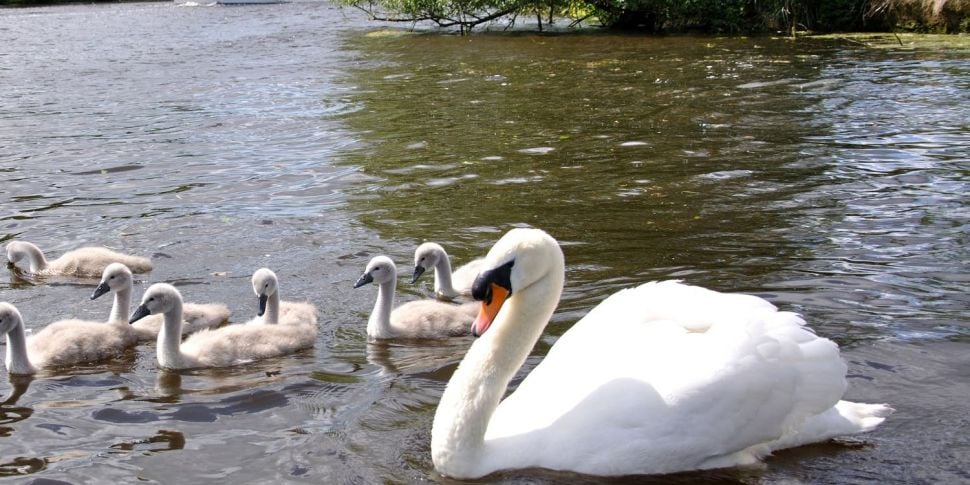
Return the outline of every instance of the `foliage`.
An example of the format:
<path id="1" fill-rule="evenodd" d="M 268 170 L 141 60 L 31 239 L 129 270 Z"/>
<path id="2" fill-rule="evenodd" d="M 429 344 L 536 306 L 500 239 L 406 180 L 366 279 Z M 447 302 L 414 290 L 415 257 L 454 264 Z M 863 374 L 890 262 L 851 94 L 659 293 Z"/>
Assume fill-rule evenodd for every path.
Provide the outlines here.
<path id="1" fill-rule="evenodd" d="M 594 19 L 606 27 L 654 32 L 691 32 L 726 33 L 809 30 L 814 31 L 840 31 L 857 30 L 886 31 L 908 22 L 926 30 L 937 24 L 937 29 L 953 32 L 966 29 L 970 21 L 970 0 L 417 0 L 341 0 L 346 4 L 362 9 L 376 19 L 407 22 L 431 21 L 439 26 L 457 28 L 463 33 L 479 25 L 500 22 L 507 26 L 513 25 L 518 17 L 525 15 L 536 17 L 539 30 L 559 18 L 570 18 L 573 22 Z"/>

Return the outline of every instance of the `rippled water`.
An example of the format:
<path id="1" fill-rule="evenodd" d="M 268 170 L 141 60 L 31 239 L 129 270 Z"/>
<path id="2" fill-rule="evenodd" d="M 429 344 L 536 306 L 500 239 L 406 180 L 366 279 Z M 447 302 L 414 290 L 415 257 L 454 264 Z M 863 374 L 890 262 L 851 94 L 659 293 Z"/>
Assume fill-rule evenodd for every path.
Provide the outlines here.
<path id="1" fill-rule="evenodd" d="M 322 333 L 313 351 L 230 369 L 169 373 L 156 370 L 153 344 L 142 345 L 115 361 L 48 371 L 32 379 L 0 379 L 0 475 L 84 482 L 144 480 L 165 483 L 211 480 L 352 483 L 442 481 L 429 464 L 428 441 L 436 400 L 469 342 L 367 345 L 363 329 L 375 289 L 350 289 L 371 255 L 389 253 L 405 269 L 417 242 L 439 240 L 459 263 L 481 254 L 509 227 L 525 224 L 545 228 L 562 242 L 567 257 L 567 288 L 559 310 L 522 374 L 537 363 L 560 334 L 607 294 L 640 281 L 674 277 L 720 290 L 752 292 L 805 315 L 819 334 L 838 341 L 850 366 L 850 400 L 893 403 L 897 414 L 872 434 L 778 453 L 762 468 L 685 474 L 639 481 L 777 483 L 956 482 L 969 480 L 970 347 L 966 194 L 970 191 L 970 53 L 924 49 L 880 50 L 809 40 L 515 34 L 471 36 L 401 35 L 327 3 L 299 2 L 261 7 L 182 7 L 161 3 L 0 10 L 0 242 L 16 237 L 36 242 L 53 254 L 86 244 L 101 244 L 154 257 L 157 269 L 137 283 L 136 296 L 153 281 L 174 281 L 194 301 L 226 301 L 238 322 L 253 316 L 250 273 L 264 264 L 278 271 L 285 298 L 309 299 L 320 309 Z M 109 302 L 88 300 L 92 282 L 59 278 L 39 282 L 5 269 L 0 298 L 18 305 L 33 330 L 61 317 L 104 318 Z M 617 481 L 538 471 L 501 473 L 497 481 L 536 483 Z M 401 282 L 402 299 L 429 293 Z"/>

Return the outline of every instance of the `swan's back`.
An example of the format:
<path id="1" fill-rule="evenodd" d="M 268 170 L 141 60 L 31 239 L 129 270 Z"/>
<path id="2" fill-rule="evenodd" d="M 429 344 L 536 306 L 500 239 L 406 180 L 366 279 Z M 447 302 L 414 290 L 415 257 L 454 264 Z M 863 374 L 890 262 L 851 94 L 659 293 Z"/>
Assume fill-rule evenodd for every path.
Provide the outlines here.
<path id="1" fill-rule="evenodd" d="M 204 304 L 190 303 L 183 303 L 183 319 L 182 332 L 184 336 L 206 329 L 212 329 L 217 328 L 227 322 L 231 314 L 230 310 L 225 304 L 215 303 Z M 147 316 L 130 325 L 140 341 L 152 341 L 156 340 L 163 324 L 163 314 Z"/>
<path id="2" fill-rule="evenodd" d="M 193 366 L 202 367 L 224 367 L 287 354 L 313 347 L 317 332 L 316 324 L 296 325 L 232 325 L 213 330 L 203 330 L 188 337 L 181 345 L 181 351 L 184 357 L 192 362 Z"/>
<path id="3" fill-rule="evenodd" d="M 50 262 L 45 273 L 78 276 L 100 276 L 106 267 L 112 263 L 121 263 L 125 265 L 134 273 L 143 273 L 151 271 L 153 266 L 150 259 L 143 257 L 124 254 L 102 247 L 85 247 L 63 253 L 65 254 Z"/>
<path id="4" fill-rule="evenodd" d="M 121 325 L 75 319 L 67 319 L 51 323 L 27 339 L 28 354 L 32 363 L 38 367 L 65 365 L 103 360 L 121 355 L 125 349 L 135 344 L 135 334 Z"/>
<path id="5" fill-rule="evenodd" d="M 455 289 L 459 294 L 466 296 L 470 296 L 472 287 L 475 279 L 485 266 L 485 258 L 477 258 L 458 268 L 452 273 L 452 282 Z"/>
<path id="6" fill-rule="evenodd" d="M 293 325 L 306 324 L 316 326 L 318 322 L 317 309 L 314 304 L 308 302 L 286 301 L 281 301 L 280 306 L 279 325 Z"/>
<path id="7" fill-rule="evenodd" d="M 546 357 L 495 411 L 486 434 L 486 443 L 502 443 L 515 467 L 537 466 L 604 475 L 613 474 L 617 465 L 639 467 L 626 473 L 658 473 L 755 462 L 776 447 L 771 443 L 796 433 L 806 422 L 836 405 L 845 390 L 845 366 L 834 343 L 809 331 L 799 315 L 777 311 L 772 304 L 754 296 L 723 294 L 670 281 L 643 285 L 616 293 L 600 304 L 558 340 Z"/>
<path id="8" fill-rule="evenodd" d="M 405 303 L 395 308 L 391 315 L 390 321 L 392 330 L 395 338 L 435 339 L 470 335 L 472 322 L 477 314 L 479 305 L 475 303 L 454 304 L 433 300 L 418 300 Z"/>

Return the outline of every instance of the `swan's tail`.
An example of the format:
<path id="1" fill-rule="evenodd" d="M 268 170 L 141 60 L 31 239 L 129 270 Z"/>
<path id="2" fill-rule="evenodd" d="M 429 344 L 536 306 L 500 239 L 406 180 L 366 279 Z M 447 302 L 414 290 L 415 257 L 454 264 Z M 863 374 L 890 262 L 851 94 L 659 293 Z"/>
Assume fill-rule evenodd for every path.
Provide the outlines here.
<path id="1" fill-rule="evenodd" d="M 839 436 L 869 432 L 883 422 L 895 410 L 887 404 L 871 404 L 850 402 L 842 400 L 828 410 L 820 414 L 810 417 L 796 430 L 770 444 L 771 450 L 778 450 L 826 440 Z"/>
<path id="2" fill-rule="evenodd" d="M 839 401 L 834 408 L 838 410 L 840 416 L 849 421 L 855 429 L 854 433 L 860 433 L 870 431 L 883 422 L 888 416 L 894 412 L 894 409 L 887 404 L 875 404 L 857 403 L 846 401 Z"/>

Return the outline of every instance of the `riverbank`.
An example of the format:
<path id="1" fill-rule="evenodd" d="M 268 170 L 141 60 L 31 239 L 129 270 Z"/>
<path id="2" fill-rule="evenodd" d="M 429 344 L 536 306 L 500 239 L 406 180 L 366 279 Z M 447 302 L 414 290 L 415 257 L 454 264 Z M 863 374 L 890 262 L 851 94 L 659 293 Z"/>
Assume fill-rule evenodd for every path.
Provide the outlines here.
<path id="1" fill-rule="evenodd" d="M 970 34 L 929 34 L 907 33 L 889 33 L 851 32 L 849 33 L 815 34 L 797 34 L 795 38 L 824 39 L 832 39 L 871 48 L 886 49 L 922 49 L 945 50 L 970 50 Z"/>

